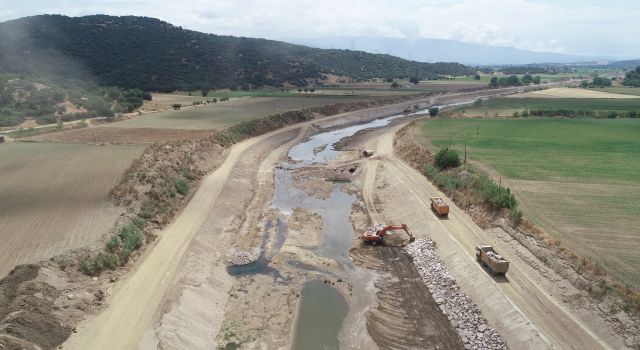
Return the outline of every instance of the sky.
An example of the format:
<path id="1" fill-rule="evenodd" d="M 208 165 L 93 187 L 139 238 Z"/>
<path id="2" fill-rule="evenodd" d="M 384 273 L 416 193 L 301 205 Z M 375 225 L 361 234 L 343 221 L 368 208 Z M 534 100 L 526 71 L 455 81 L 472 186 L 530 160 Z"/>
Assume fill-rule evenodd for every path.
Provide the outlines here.
<path id="1" fill-rule="evenodd" d="M 494 46 L 506 46 L 535 51 L 626 58 L 640 58 L 640 5 L 637 0 L 538 0 L 314 0 L 286 0 L 270 1 L 248 0 L 190 0 L 182 3 L 175 0 L 89 0 L 83 1 L 61 0 L 0 0 L 0 21 L 45 13 L 77 16 L 93 14 L 132 15 L 154 17 L 188 29 L 217 34 L 277 39 L 296 38 L 310 38 L 339 35 L 398 37 L 410 39 L 431 38 L 448 39 Z"/>

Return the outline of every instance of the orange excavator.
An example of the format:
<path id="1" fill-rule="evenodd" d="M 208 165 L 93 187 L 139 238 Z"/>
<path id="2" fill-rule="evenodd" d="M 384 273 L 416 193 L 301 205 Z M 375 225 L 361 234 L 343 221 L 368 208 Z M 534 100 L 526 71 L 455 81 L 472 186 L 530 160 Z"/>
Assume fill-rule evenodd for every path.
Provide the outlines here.
<path id="1" fill-rule="evenodd" d="M 385 236 L 390 235 L 389 231 L 400 230 L 404 230 L 409 237 L 409 242 L 415 241 L 415 237 L 410 231 L 406 224 L 384 226 L 380 224 L 370 228 L 362 234 L 362 239 L 365 244 L 370 244 L 374 245 L 379 244 L 384 244 Z"/>

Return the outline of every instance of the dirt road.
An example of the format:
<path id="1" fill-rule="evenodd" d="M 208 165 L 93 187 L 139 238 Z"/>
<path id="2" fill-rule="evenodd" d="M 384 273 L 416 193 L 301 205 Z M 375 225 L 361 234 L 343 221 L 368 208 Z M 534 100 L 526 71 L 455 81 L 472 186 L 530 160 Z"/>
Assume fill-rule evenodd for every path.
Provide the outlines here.
<path id="1" fill-rule="evenodd" d="M 109 305 L 102 313 L 80 325 L 77 332 L 65 343 L 65 348 L 78 349 L 134 349 L 154 319 L 169 287 L 175 282 L 176 272 L 182 265 L 185 253 L 195 235 L 200 228 L 227 181 L 232 177 L 237 163 L 243 153 L 260 142 L 268 138 L 277 137 L 283 133 L 302 126 L 316 123 L 320 120 L 314 121 L 281 129 L 237 144 L 230 149 L 227 158 L 221 166 L 203 180 L 200 187 L 186 207 L 169 227 L 163 230 L 154 246 L 147 253 L 136 269 L 115 289 Z M 322 120 L 338 120 L 342 122 L 370 120 L 401 111 L 407 102 L 395 105 L 379 107 L 327 117 Z M 448 95 L 439 99 L 467 99 L 515 91 L 515 89 L 496 89 L 485 92 L 464 93 Z M 391 142 L 381 144 L 380 149 L 387 148 L 386 154 L 391 154 Z M 435 98 L 431 97 L 417 102 L 432 103 Z M 387 134 L 385 140 L 390 140 L 391 134 Z"/>
<path id="2" fill-rule="evenodd" d="M 602 339 L 561 305 L 531 277 L 535 272 L 506 246 L 477 226 L 469 216 L 448 200 L 452 206 L 448 220 L 440 220 L 431 214 L 427 198 L 436 194 L 445 197 L 425 177 L 393 155 L 393 137 L 399 126 L 389 130 L 377 139 L 377 159 L 368 164 L 367 187 L 364 189 L 365 203 L 373 208 L 373 216 L 391 217 L 396 222 L 406 222 L 412 227 L 421 229 L 418 235 L 428 235 L 437 242 L 440 255 L 465 292 L 477 303 L 487 319 L 501 334 L 510 347 L 515 349 L 528 348 L 597 349 L 610 348 Z M 492 244 L 512 263 L 507 278 L 492 278 L 475 263 L 474 247 L 481 242 Z M 385 202 L 378 202 L 373 195 L 384 196 Z M 381 165 L 382 170 L 376 173 L 377 163 Z"/>

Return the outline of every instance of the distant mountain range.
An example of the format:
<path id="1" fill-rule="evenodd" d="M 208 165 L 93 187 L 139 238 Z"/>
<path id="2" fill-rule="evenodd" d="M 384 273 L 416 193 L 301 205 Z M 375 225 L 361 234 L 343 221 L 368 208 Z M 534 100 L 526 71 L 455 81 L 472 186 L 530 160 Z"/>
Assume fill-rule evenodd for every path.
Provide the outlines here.
<path id="1" fill-rule="evenodd" d="M 385 54 L 372 54 L 361 51 L 320 49 L 270 40 L 207 34 L 184 29 L 153 18 L 129 16 L 119 17 L 100 15 L 80 17 L 70 17 L 59 15 L 40 15 L 0 23 L 0 72 L 27 74 L 50 74 L 58 76 L 83 76 L 85 72 L 105 85 L 161 91 L 208 88 L 263 86 L 280 86 L 285 83 L 301 86 L 306 85 L 308 79 L 321 79 L 327 74 L 347 75 L 356 79 L 395 77 L 412 77 L 423 78 L 439 75 L 465 75 L 473 73 L 473 69 L 458 63 L 427 63 L 412 61 Z"/>
<path id="2" fill-rule="evenodd" d="M 496 47 L 450 40 L 438 39 L 427 39 L 411 40 L 400 38 L 374 37 L 325 37 L 305 39 L 296 38 L 282 39 L 288 42 L 319 48 L 350 49 L 361 50 L 374 53 L 384 53 L 412 60 L 424 62 L 458 62 L 469 65 L 491 65 L 500 64 L 515 65 L 541 63 L 567 63 L 604 60 L 603 57 L 572 55 L 556 53 L 527 51 L 509 47 Z"/>

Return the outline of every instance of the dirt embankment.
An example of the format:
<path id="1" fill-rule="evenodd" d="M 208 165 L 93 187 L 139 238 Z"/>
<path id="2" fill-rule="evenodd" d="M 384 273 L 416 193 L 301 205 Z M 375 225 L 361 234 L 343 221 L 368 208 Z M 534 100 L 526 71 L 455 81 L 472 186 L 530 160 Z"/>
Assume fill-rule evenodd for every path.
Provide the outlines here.
<path id="1" fill-rule="evenodd" d="M 497 210 L 465 191 L 441 188 L 460 208 L 464 209 L 481 228 L 496 235 L 512 245 L 518 255 L 543 274 L 545 268 L 550 268 L 577 289 L 583 292 L 579 297 L 563 297 L 562 300 L 570 305 L 577 312 L 595 312 L 608 322 L 609 326 L 624 340 L 625 345 L 631 348 L 640 348 L 640 319 L 637 312 L 632 311 L 635 292 L 608 277 L 603 270 L 591 264 L 588 259 L 581 258 L 561 246 L 558 241 L 527 220 L 513 221 L 507 210 Z M 424 166 L 431 161 L 431 152 L 423 146 L 415 142 L 412 132 L 412 123 L 397 133 L 394 147 L 397 154 L 414 168 L 424 174 Z"/>

